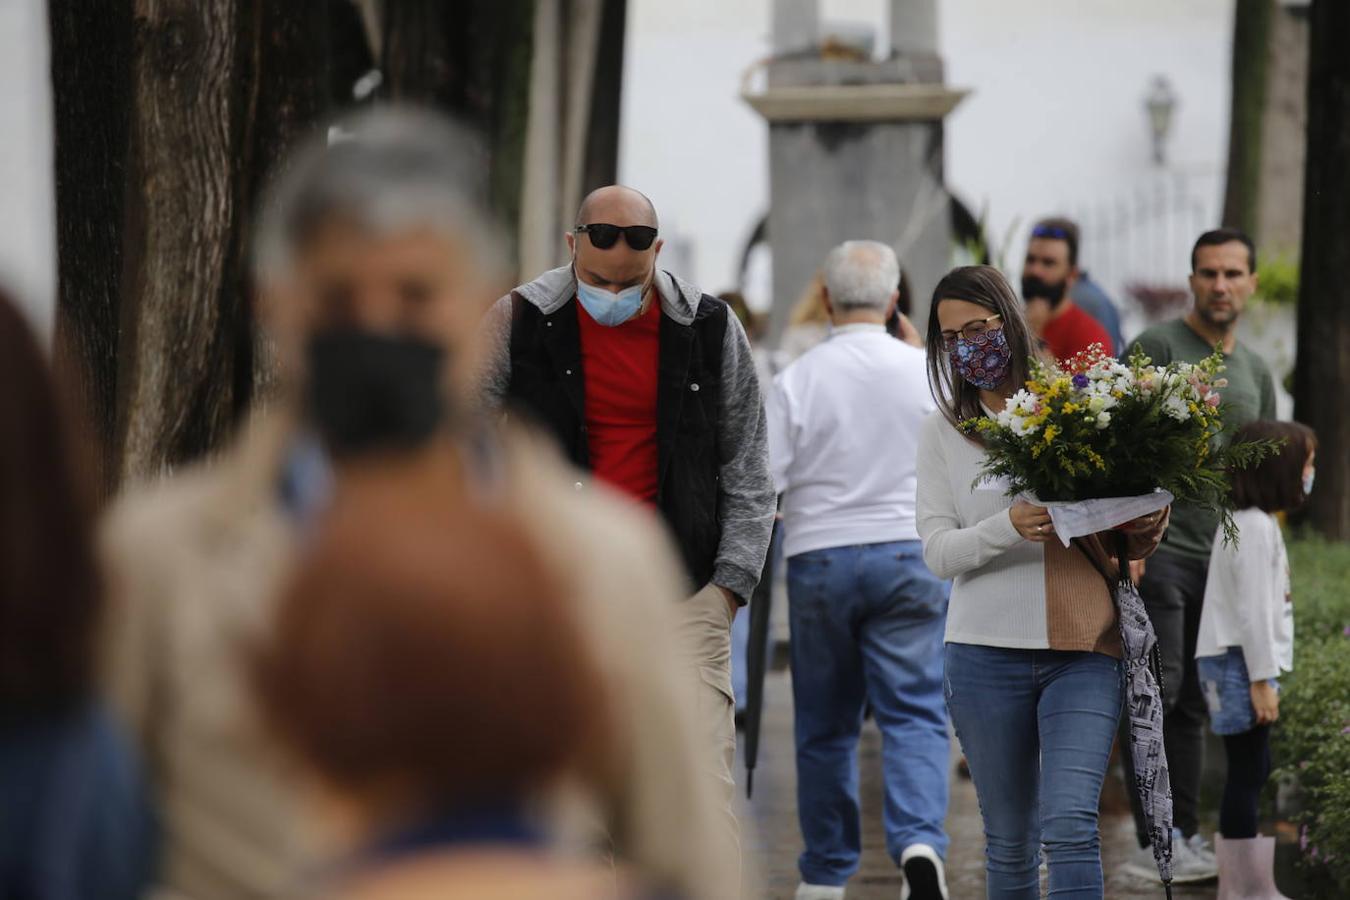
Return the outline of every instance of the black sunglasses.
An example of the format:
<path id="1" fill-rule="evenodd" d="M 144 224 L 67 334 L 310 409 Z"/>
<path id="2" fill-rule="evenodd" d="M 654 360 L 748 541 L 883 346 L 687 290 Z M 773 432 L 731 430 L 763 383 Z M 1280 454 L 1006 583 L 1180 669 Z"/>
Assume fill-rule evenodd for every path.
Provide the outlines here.
<path id="1" fill-rule="evenodd" d="M 621 233 L 629 247 L 637 251 L 645 251 L 654 243 L 658 233 L 655 227 L 638 225 L 620 226 L 604 223 L 592 223 L 574 227 L 574 233 L 587 233 L 593 246 L 599 249 L 608 249 L 614 246 Z"/>

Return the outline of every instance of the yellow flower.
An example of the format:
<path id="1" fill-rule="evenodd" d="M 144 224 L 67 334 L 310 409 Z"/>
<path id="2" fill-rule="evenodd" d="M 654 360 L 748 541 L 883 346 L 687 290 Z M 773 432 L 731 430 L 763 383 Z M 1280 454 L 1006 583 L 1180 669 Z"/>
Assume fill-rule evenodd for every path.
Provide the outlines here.
<path id="1" fill-rule="evenodd" d="M 1044 438 L 1044 443 L 1048 445 L 1052 442 L 1057 435 L 1061 433 L 1061 429 L 1055 425 L 1050 425 L 1045 429 Z"/>
<path id="2" fill-rule="evenodd" d="M 1074 413 L 1080 410 L 1080 406 L 1071 402 L 1066 402 L 1063 406 L 1062 411 L 1067 414 Z"/>

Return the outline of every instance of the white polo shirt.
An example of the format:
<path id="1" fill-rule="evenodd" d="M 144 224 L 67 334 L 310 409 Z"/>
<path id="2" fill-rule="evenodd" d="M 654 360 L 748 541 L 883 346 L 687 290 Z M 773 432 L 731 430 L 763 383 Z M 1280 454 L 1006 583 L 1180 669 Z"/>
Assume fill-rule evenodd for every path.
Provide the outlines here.
<path id="1" fill-rule="evenodd" d="M 772 476 L 783 501 L 786 557 L 823 548 L 918 539 L 915 511 L 917 453 L 922 422 L 936 408 L 928 388 L 925 352 L 890 337 L 881 325 L 856 324 L 836 327 L 825 341 L 807 352 L 776 376 L 767 403 L 768 439 Z"/>

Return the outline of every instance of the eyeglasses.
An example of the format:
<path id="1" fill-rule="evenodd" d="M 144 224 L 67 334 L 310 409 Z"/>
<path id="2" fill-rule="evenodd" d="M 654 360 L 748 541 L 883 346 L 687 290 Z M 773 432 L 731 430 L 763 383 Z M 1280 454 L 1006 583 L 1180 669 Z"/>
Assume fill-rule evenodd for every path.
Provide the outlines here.
<path id="1" fill-rule="evenodd" d="M 959 332 L 945 331 L 940 333 L 942 348 L 946 351 L 951 351 L 955 347 L 958 337 L 963 337 L 969 341 L 974 341 L 988 332 L 998 330 L 998 328 L 991 328 L 989 323 L 1002 317 L 999 313 L 981 320 L 975 320 L 964 325 Z"/>
<path id="2" fill-rule="evenodd" d="M 574 233 L 587 233 L 593 246 L 599 249 L 608 249 L 614 246 L 621 233 L 629 247 L 637 251 L 645 251 L 654 243 L 658 233 L 655 227 L 638 225 L 620 226 L 604 223 L 595 223 L 575 226 Z"/>

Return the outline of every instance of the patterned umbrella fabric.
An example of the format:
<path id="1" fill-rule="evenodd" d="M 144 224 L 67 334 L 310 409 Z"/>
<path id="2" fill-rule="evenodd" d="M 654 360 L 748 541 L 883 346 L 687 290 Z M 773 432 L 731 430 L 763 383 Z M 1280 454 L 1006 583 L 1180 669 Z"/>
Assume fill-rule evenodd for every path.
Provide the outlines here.
<path id="1" fill-rule="evenodd" d="M 1150 842 L 1167 897 L 1171 899 L 1172 837 L 1173 808 L 1168 766 L 1164 748 L 1161 671 L 1155 632 L 1138 591 L 1129 575 L 1125 534 L 1117 532 L 1117 558 L 1122 569 L 1111 590 L 1118 610 L 1125 670 L 1125 703 L 1129 716 L 1129 741 L 1137 792 L 1148 826 Z"/>

